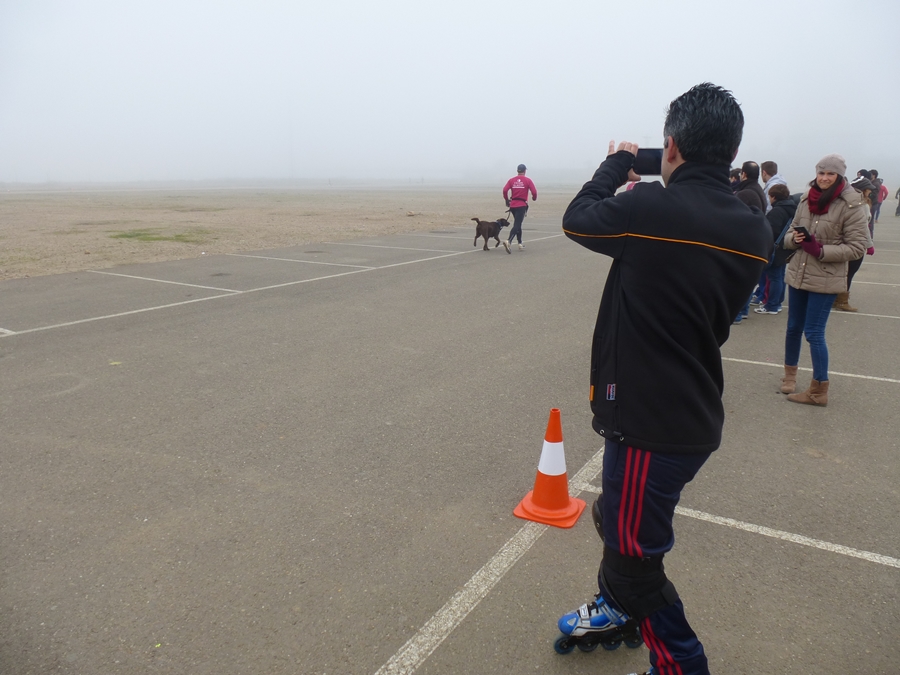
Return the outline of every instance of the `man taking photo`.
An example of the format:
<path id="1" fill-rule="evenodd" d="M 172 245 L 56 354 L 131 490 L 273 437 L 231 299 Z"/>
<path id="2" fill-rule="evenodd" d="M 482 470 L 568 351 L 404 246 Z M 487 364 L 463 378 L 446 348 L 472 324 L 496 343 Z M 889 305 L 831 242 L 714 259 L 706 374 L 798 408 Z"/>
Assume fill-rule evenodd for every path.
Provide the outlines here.
<path id="1" fill-rule="evenodd" d="M 593 342 L 589 392 L 595 431 L 605 438 L 601 495 L 594 507 L 594 520 L 605 543 L 595 599 L 558 620 L 567 647 L 635 640 L 636 626 L 650 651 L 651 674 L 706 675 L 709 671 L 703 647 L 687 621 L 681 600 L 664 570 L 663 557 L 674 545 L 672 519 L 682 491 L 720 443 L 724 421 L 721 347 L 728 338 L 732 321 L 748 298 L 769 258 L 774 242 L 762 211 L 747 208 L 729 188 L 729 169 L 741 142 L 744 118 L 739 105 L 730 92 L 707 82 L 694 87 L 671 102 L 665 121 L 661 175 L 664 183 L 639 183 L 632 191 L 615 194 L 628 180 L 640 180 L 631 169 L 639 146 L 630 142 L 610 143 L 609 155 L 570 204 L 563 218 L 563 232 L 577 243 L 613 259 L 603 291 Z"/>

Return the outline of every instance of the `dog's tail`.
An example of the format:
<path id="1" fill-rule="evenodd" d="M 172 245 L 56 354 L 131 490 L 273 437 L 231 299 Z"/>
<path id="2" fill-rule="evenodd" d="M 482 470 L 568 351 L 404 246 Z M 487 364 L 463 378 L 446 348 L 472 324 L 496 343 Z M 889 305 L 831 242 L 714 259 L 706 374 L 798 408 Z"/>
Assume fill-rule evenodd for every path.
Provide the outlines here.
<path id="1" fill-rule="evenodd" d="M 473 221 L 479 222 L 480 219 L 475 217 L 471 218 L 472 222 Z"/>

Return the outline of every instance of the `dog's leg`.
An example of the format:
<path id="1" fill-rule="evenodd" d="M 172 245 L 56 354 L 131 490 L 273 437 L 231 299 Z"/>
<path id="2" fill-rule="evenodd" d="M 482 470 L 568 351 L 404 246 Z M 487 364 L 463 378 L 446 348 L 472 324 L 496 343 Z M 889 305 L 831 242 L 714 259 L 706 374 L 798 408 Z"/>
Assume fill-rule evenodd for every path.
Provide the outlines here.
<path id="1" fill-rule="evenodd" d="M 487 235 L 484 235 L 484 243 L 483 250 L 488 251 L 489 251 L 488 243 L 489 239 Z"/>

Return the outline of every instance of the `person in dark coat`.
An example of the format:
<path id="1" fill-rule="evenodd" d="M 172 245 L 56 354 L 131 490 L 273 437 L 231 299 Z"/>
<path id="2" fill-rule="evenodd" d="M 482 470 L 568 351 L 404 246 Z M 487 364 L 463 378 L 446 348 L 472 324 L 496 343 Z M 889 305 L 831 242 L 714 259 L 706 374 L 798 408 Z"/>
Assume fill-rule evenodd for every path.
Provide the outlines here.
<path id="1" fill-rule="evenodd" d="M 781 246 L 786 226 L 792 220 L 797 208 L 797 204 L 791 197 L 788 187 L 783 184 L 776 184 L 770 187 L 768 198 L 773 207 L 766 217 L 772 231 L 775 248 L 772 260 L 766 268 L 766 290 L 765 303 L 756 308 L 755 312 L 761 314 L 777 314 L 781 312 L 785 294 L 784 278 L 786 265 L 790 252 Z"/>
<path id="2" fill-rule="evenodd" d="M 760 209 L 763 214 L 767 213 L 769 203 L 763 188 L 759 183 L 760 169 L 758 164 L 748 160 L 741 165 L 741 180 L 735 193 L 739 200 L 752 208 Z M 750 304 L 761 304 L 766 288 L 766 277 L 764 272 L 758 281 L 756 291 L 749 296 L 743 307 L 734 320 L 733 324 L 739 324 L 749 315 Z"/>
<path id="3" fill-rule="evenodd" d="M 743 113 L 730 91 L 704 82 L 671 102 L 665 119 L 661 175 L 663 182 L 638 183 L 632 191 L 616 191 L 629 180 L 639 180 L 632 169 L 638 147 L 633 143 L 610 144 L 609 155 L 566 209 L 562 230 L 573 242 L 613 259 L 603 291 L 593 339 L 590 375 L 590 399 L 594 430 L 605 439 L 601 496 L 592 510 L 604 544 L 596 598 L 558 619 L 563 649 L 595 639 L 594 646 L 634 637 L 636 626 L 648 647 L 653 672 L 709 675 L 705 650 L 685 617 L 683 604 L 664 570 L 663 557 L 674 546 L 673 515 L 683 489 L 720 444 L 724 419 L 721 347 L 728 337 L 733 317 L 747 299 L 772 252 L 773 241 L 762 210 L 749 209 L 735 199 L 728 181 L 729 167 L 737 153 L 743 132 Z"/>
<path id="4" fill-rule="evenodd" d="M 749 206 L 758 208 L 764 213 L 767 211 L 768 203 L 763 187 L 759 184 L 760 168 L 758 164 L 751 161 L 747 161 L 742 164 L 741 171 L 741 181 L 735 194 L 740 200 Z"/>

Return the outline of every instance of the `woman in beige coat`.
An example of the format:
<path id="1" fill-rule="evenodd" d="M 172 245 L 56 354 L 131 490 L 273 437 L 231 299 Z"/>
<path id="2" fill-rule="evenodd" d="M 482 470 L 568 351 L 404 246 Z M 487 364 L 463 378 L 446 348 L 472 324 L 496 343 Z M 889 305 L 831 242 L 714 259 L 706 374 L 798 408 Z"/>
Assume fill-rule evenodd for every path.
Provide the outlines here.
<path id="1" fill-rule="evenodd" d="M 783 247 L 796 250 L 788 265 L 786 279 L 789 289 L 789 307 L 785 346 L 785 373 L 780 391 L 789 394 L 788 401 L 823 406 L 827 405 L 828 389 L 828 351 L 825 339 L 825 328 L 836 295 L 847 291 L 848 261 L 863 257 L 868 245 L 867 216 L 862 197 L 846 180 L 846 163 L 840 155 L 827 155 L 816 165 L 816 179 L 812 181 L 797 210 L 791 229 L 785 237 Z M 795 393 L 797 370 L 803 334 L 809 343 L 813 370 L 812 382 L 805 392 Z M 803 227 L 810 236 L 803 235 Z"/>

